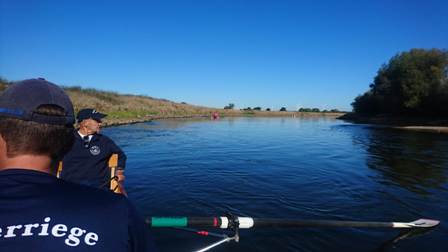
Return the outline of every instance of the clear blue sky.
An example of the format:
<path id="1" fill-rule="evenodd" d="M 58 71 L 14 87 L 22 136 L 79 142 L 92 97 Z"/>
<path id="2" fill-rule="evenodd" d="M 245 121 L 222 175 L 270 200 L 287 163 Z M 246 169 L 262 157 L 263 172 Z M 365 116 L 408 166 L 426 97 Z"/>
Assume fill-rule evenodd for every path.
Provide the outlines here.
<path id="1" fill-rule="evenodd" d="M 9 80 L 43 77 L 55 83 L 70 86 L 76 85 L 131 94 L 140 94 L 198 105 L 222 107 L 231 102 L 238 108 L 259 106 L 278 109 L 282 106 L 292 109 L 304 107 L 334 108 L 351 111 L 350 104 L 357 95 L 365 92 L 380 66 L 396 54 L 414 48 L 448 48 L 448 1 L 400 1 L 396 0 L 372 1 L 363 0 L 309 1 L 212 0 L 196 1 L 88 1 L 0 0 L 0 76 Z"/>

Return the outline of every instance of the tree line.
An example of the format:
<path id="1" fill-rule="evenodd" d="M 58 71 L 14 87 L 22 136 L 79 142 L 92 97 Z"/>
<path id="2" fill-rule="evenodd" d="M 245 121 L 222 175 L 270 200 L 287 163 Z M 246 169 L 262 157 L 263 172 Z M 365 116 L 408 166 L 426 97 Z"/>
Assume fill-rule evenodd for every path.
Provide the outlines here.
<path id="1" fill-rule="evenodd" d="M 371 115 L 383 114 L 421 116 L 448 116 L 448 51 L 439 49 L 413 49 L 409 51 L 400 53 L 391 58 L 388 63 L 383 65 L 378 71 L 368 91 L 363 94 L 356 97 L 352 104 L 354 112 L 358 114 Z"/>
<path id="2" fill-rule="evenodd" d="M 299 108 L 297 111 L 298 112 L 314 112 L 333 113 L 340 113 L 341 111 L 337 109 L 326 110 L 328 109 L 321 110 L 318 108 Z M 247 107 L 239 110 L 246 111 L 261 111 L 262 109 L 262 108 L 258 106 L 259 107 Z M 227 105 L 223 108 L 226 109 L 234 109 L 235 105 L 234 103 L 229 103 L 229 105 Z M 278 111 L 285 112 L 287 111 L 286 107 L 281 107 Z M 266 108 L 265 111 L 271 111 L 271 108 Z M 295 112 L 297 112 L 296 111 L 292 111 Z"/>

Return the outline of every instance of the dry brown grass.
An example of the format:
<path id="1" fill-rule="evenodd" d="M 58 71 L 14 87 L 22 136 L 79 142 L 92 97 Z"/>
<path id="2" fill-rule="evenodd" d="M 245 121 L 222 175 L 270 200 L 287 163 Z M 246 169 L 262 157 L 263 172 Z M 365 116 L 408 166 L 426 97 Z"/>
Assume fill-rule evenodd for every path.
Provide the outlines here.
<path id="1" fill-rule="evenodd" d="M 107 92 L 88 89 L 86 90 L 75 88 L 66 88 L 67 92 L 73 101 L 76 112 L 83 108 L 94 108 L 109 115 L 104 122 L 107 124 L 113 124 L 122 122 L 127 123 L 127 122 L 142 121 L 158 118 L 179 117 L 208 116 L 214 111 L 219 111 L 219 109 L 209 108 L 178 103 L 173 102 L 161 99 L 157 99 L 149 97 L 132 95 L 121 95 L 111 92 Z"/>
<path id="2" fill-rule="evenodd" d="M 6 83 L 4 83 L 0 81 L 0 92 L 1 92 L 7 88 L 7 87 Z"/>

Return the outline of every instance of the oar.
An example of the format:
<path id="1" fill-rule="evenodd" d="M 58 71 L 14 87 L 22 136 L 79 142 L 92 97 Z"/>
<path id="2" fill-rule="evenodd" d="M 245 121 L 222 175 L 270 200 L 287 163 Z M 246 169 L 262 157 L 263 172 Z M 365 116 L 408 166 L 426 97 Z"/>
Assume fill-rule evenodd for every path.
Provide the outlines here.
<path id="1" fill-rule="evenodd" d="M 155 228 L 160 227 L 183 227 L 206 228 L 219 228 L 223 229 L 234 228 L 238 222 L 237 228 L 242 229 L 256 228 L 273 227 L 290 228 L 313 227 L 317 227 L 321 228 L 325 227 L 332 228 L 344 227 L 363 228 L 394 228 L 398 229 L 409 228 L 431 228 L 436 226 L 441 222 L 437 220 L 425 219 L 420 219 L 410 222 L 382 222 L 360 221 L 319 220 L 308 220 L 286 219 L 259 218 L 243 217 L 235 217 L 231 218 L 227 217 L 151 217 L 146 219 L 146 223 Z"/>
<path id="2" fill-rule="evenodd" d="M 204 252 L 209 250 L 226 242 L 234 241 L 239 242 L 239 229 L 259 228 L 268 227 L 293 228 L 309 227 L 322 228 L 340 228 L 344 227 L 363 228 L 390 228 L 414 230 L 418 228 L 425 229 L 433 228 L 440 224 L 440 220 L 420 219 L 410 222 L 382 222 L 360 221 L 317 220 L 278 219 L 266 218 L 236 217 L 230 214 L 225 217 L 152 217 L 146 218 L 146 223 L 155 228 L 163 227 L 182 228 L 187 231 L 191 231 L 201 235 L 206 235 L 210 234 L 206 231 L 193 230 L 187 228 L 218 228 L 230 230 L 234 232 L 234 236 L 220 235 L 212 235 L 222 239 L 204 248 L 198 250 L 195 252 Z"/>

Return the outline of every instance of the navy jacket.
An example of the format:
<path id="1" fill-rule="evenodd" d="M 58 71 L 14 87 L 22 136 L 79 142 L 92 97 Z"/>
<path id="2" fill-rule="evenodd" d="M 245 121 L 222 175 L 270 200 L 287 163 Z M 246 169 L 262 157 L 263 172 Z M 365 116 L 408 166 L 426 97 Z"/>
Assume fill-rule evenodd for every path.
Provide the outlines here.
<path id="1" fill-rule="evenodd" d="M 9 169 L 0 171 L 0 251 L 29 252 L 79 252 L 83 251 L 88 252 L 121 252 L 154 251 L 153 245 L 150 240 L 143 221 L 129 202 L 124 196 L 85 186 L 75 184 L 61 180 L 49 174 L 35 171 L 20 169 Z"/>
<path id="2" fill-rule="evenodd" d="M 60 177 L 65 180 L 76 183 L 104 189 L 109 189 L 110 175 L 110 170 L 108 166 L 108 161 L 112 154 L 118 154 L 118 166 L 121 170 L 125 168 L 126 156 L 122 150 L 109 138 L 100 134 L 95 134 L 87 145 L 80 136 L 76 130 L 75 133 L 75 141 L 70 151 L 64 156 L 62 170 Z"/>

